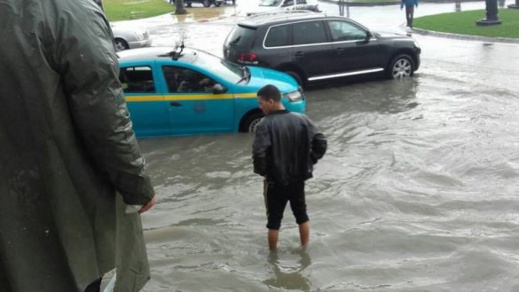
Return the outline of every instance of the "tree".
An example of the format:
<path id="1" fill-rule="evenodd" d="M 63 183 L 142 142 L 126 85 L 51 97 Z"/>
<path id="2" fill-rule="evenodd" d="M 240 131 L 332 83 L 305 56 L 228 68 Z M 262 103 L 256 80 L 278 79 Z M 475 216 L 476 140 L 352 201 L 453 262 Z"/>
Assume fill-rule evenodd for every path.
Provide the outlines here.
<path id="1" fill-rule="evenodd" d="M 498 9 L 497 0 L 487 0 L 485 1 L 486 7 L 486 19 L 484 19 L 476 21 L 476 25 L 481 26 L 495 25 L 499 25 L 501 24 L 501 20 L 499 20 L 498 15 Z"/>
<path id="2" fill-rule="evenodd" d="M 175 6 L 175 14 L 179 15 L 182 14 L 187 14 L 188 12 L 185 8 L 184 0 L 174 0 L 176 1 L 169 0 L 173 2 L 174 2 Z"/>

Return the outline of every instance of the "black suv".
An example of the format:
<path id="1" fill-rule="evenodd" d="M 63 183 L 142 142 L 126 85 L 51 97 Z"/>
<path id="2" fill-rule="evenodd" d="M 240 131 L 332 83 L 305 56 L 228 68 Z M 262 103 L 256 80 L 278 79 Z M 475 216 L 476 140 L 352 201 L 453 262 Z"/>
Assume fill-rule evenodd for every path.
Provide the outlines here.
<path id="1" fill-rule="evenodd" d="M 269 67 L 289 73 L 302 85 L 312 81 L 380 72 L 384 72 L 390 78 L 399 78 L 412 76 L 419 67 L 421 49 L 413 38 L 404 35 L 373 32 L 360 24 L 348 18 L 337 16 L 327 16 L 323 14 L 305 11 L 289 12 L 257 15 L 249 17 L 237 24 L 228 35 L 223 46 L 223 54 L 226 59 L 241 64 Z"/>

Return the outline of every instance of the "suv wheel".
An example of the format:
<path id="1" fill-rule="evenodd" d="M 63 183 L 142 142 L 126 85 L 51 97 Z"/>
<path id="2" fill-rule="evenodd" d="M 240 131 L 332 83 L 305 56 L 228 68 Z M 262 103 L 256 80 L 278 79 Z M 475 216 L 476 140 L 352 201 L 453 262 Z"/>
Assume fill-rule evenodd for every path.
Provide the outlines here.
<path id="1" fill-rule="evenodd" d="M 301 77 L 298 73 L 293 71 L 288 70 L 284 72 L 286 73 L 294 78 L 298 84 L 298 85 L 303 86 L 303 82 Z"/>
<path id="2" fill-rule="evenodd" d="M 210 0 L 203 0 L 203 6 L 206 7 L 210 7 L 211 3 Z"/>
<path id="3" fill-rule="evenodd" d="M 412 76 L 414 72 L 414 64 L 413 59 L 408 54 L 402 54 L 395 57 L 390 63 L 387 69 L 386 68 L 387 77 L 391 79 L 399 79 Z"/>
<path id="4" fill-rule="evenodd" d="M 240 132 L 247 132 L 252 133 L 254 132 L 257 125 L 261 120 L 264 116 L 265 115 L 261 112 L 256 111 L 256 112 L 249 113 L 248 115 L 244 117 L 240 125 Z"/>

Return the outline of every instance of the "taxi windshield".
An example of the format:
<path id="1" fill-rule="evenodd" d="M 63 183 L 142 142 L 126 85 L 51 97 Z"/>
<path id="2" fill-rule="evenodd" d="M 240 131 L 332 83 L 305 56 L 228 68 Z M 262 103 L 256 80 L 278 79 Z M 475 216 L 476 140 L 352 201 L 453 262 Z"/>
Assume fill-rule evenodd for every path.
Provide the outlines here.
<path id="1" fill-rule="evenodd" d="M 203 52 L 198 52 L 198 57 L 194 62 L 198 67 L 203 68 L 226 80 L 230 82 L 235 83 L 242 79 L 246 73 L 244 73 L 243 67 L 226 60 L 220 58 L 211 54 Z"/>

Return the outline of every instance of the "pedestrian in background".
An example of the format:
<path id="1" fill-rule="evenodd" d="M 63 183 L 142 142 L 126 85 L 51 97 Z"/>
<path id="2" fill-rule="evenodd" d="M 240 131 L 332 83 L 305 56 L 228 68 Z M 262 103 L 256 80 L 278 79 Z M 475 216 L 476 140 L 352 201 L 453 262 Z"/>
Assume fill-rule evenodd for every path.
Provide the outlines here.
<path id="1" fill-rule="evenodd" d="M 417 7 L 418 7 L 418 0 L 401 0 L 401 10 L 405 7 L 405 12 L 407 25 L 406 26 L 410 28 L 413 28 L 414 8 Z"/>
<path id="2" fill-rule="evenodd" d="M 268 243 L 270 251 L 276 250 L 281 222 L 286 205 L 289 202 L 299 228 L 299 232 L 301 244 L 304 248 L 308 244 L 310 228 L 305 199 L 305 181 L 312 177 L 313 167 L 325 154 L 327 147 L 327 140 L 306 115 L 288 112 L 282 104 L 280 91 L 274 85 L 266 85 L 257 92 L 259 105 L 265 116 L 256 128 L 253 146 L 253 160 L 254 172 L 264 177 L 264 194 L 267 213 Z"/>
<path id="3" fill-rule="evenodd" d="M 115 267 L 117 278 L 114 291 L 132 292 L 140 290 L 150 277 L 140 217 L 137 213 L 125 214 L 127 205 L 141 205 L 139 213 L 145 212 L 155 204 L 154 191 L 148 176 L 144 172 L 144 164 L 131 123 L 118 77 L 119 73 L 111 29 L 101 9 L 91 0 L 0 0 L 0 27 L 3 43 L 0 47 L 0 101 L 4 110 L 0 117 L 0 227 L 0 292 L 70 292 L 99 291 L 100 278 Z"/>

